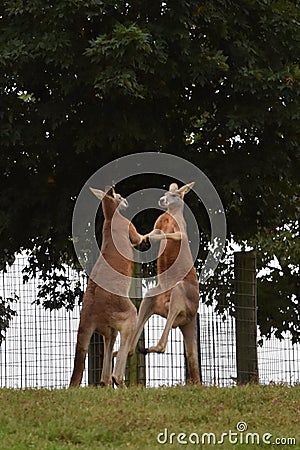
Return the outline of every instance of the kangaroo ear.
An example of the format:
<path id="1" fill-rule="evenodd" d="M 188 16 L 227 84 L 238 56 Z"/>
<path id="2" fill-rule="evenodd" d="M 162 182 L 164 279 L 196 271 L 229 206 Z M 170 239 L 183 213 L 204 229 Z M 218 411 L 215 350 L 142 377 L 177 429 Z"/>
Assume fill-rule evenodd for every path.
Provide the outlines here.
<path id="1" fill-rule="evenodd" d="M 169 192 L 176 192 L 178 189 L 178 185 L 175 183 L 171 183 L 173 184 L 170 184 L 169 188 Z"/>
<path id="2" fill-rule="evenodd" d="M 113 187 L 109 185 L 110 186 L 106 186 L 105 189 L 105 193 L 110 196 L 113 197 L 114 197 L 115 191 Z"/>
<path id="3" fill-rule="evenodd" d="M 196 182 L 192 182 L 190 183 L 189 183 L 181 187 L 178 191 L 180 194 L 181 195 L 183 196 L 190 191 L 193 187 L 195 183 Z"/>
<path id="4" fill-rule="evenodd" d="M 104 192 L 101 190 L 93 188 L 90 187 L 91 192 L 101 201 L 102 201 L 102 200 L 106 194 L 106 192 Z"/>

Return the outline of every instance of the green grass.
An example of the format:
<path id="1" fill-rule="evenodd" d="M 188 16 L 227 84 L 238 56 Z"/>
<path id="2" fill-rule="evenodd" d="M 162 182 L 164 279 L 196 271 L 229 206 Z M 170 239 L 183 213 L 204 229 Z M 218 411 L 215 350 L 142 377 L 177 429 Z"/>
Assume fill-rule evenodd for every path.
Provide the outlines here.
<path id="1" fill-rule="evenodd" d="M 281 386 L 250 386 L 229 388 L 180 386 L 172 388 L 147 389 L 138 387 L 125 390 L 108 388 L 85 388 L 66 390 L 0 390 L 0 450 L 42 449 L 53 450 L 78 449 L 94 450 L 105 449 L 157 449 L 168 448 L 181 449 L 185 448 L 210 449 L 256 449 L 285 448 L 300 449 L 300 386 L 291 387 Z M 226 435 L 223 444 L 215 445 L 201 442 L 202 433 L 216 433 L 217 440 L 221 438 L 222 433 L 235 432 L 237 423 L 242 421 L 248 425 L 247 432 L 237 434 L 244 439 L 247 433 L 259 433 L 260 444 L 230 443 Z M 269 442 L 274 442 L 275 438 L 296 438 L 296 445 L 271 445 L 262 442 L 262 436 L 266 433 L 273 434 Z M 164 445 L 158 443 L 157 435 L 168 429 L 168 443 Z M 178 435 L 183 432 L 186 436 L 179 436 L 184 441 L 200 439 L 200 444 L 179 444 Z M 176 433 L 171 445 L 170 441 L 170 433 Z"/>

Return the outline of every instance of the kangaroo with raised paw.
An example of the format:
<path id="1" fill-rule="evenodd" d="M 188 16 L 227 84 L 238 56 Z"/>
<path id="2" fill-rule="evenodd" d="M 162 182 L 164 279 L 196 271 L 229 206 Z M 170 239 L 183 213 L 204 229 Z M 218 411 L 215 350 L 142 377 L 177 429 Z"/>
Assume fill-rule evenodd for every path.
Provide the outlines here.
<path id="1" fill-rule="evenodd" d="M 142 237 L 136 230 L 134 226 L 128 219 L 121 215 L 120 210 L 128 206 L 128 202 L 113 190 L 110 186 L 105 192 L 97 189 L 90 188 L 92 192 L 102 203 L 104 218 L 101 250 L 100 255 L 91 273 L 83 301 L 78 332 L 73 374 L 70 383 L 70 387 L 80 386 L 84 368 L 86 355 L 91 337 L 94 332 L 100 333 L 104 338 L 104 349 L 103 368 L 101 376 L 101 385 L 109 385 L 113 382 L 120 386 L 124 386 L 124 374 L 128 353 L 136 326 L 137 316 L 136 309 L 128 297 L 133 268 L 132 253 L 132 245 L 137 245 L 142 241 Z M 112 364 L 113 348 L 118 332 L 120 332 L 120 345 L 113 373 L 112 372 Z"/>
<path id="2" fill-rule="evenodd" d="M 192 189 L 194 183 L 190 183 L 178 188 L 177 184 L 172 183 L 167 192 L 159 199 L 159 205 L 167 210 L 157 219 L 152 232 L 144 236 L 157 241 L 161 241 L 157 264 L 157 276 L 158 282 L 157 286 L 147 291 L 146 295 L 141 303 L 138 315 L 138 323 L 129 354 L 133 353 L 146 322 L 153 314 L 157 314 L 167 319 L 163 333 L 157 345 L 143 350 L 146 353 L 156 352 L 161 353 L 165 352 L 168 336 L 171 328 L 179 327 L 183 335 L 189 376 L 188 382 L 194 384 L 201 384 L 201 379 L 198 360 L 197 341 L 197 329 L 196 324 L 199 301 L 199 286 L 186 231 L 186 223 L 183 215 L 184 195 Z"/>

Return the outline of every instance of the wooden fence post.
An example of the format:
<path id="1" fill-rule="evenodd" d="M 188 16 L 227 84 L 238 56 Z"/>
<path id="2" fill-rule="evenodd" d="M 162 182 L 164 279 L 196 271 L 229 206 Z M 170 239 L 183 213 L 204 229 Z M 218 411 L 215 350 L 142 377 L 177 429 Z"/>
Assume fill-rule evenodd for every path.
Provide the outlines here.
<path id="1" fill-rule="evenodd" d="M 196 319 L 197 339 L 197 344 L 198 364 L 200 377 L 200 381 L 201 383 L 203 382 L 202 375 L 202 365 L 201 352 L 200 333 L 200 315 L 198 311 Z M 184 348 L 184 354 L 185 374 L 185 382 L 186 382 L 189 376 L 189 374 L 187 362 L 185 347 Z"/>
<path id="2" fill-rule="evenodd" d="M 103 336 L 96 332 L 92 336 L 89 344 L 88 351 L 88 386 L 99 386 L 100 384 L 103 365 L 104 349 L 104 343 Z M 92 270 L 94 265 L 98 258 L 99 254 L 99 250 L 92 246 L 92 252 L 88 261 L 87 269 L 89 274 Z M 103 232 L 99 229 L 99 236 Z M 88 282 L 88 279 L 85 280 Z"/>
<path id="3" fill-rule="evenodd" d="M 238 252 L 234 255 L 235 289 L 236 345 L 237 375 L 237 384 L 245 384 L 251 382 L 258 383 L 258 377 L 257 340 L 257 298 L 256 275 L 256 255 L 254 251 L 249 252 Z"/>
<path id="4" fill-rule="evenodd" d="M 88 353 L 88 385 L 96 386 L 100 385 L 102 368 L 103 366 L 104 344 L 103 337 L 97 333 L 93 333 L 89 346 Z"/>
<path id="5" fill-rule="evenodd" d="M 143 331 L 138 342 L 135 353 L 127 359 L 126 377 L 126 381 L 128 385 L 137 385 L 139 384 L 146 385 L 146 376 L 145 355 L 139 352 L 138 349 L 140 345 L 143 349 L 145 345 L 144 331 Z M 142 299 L 142 281 L 141 264 L 138 260 L 134 264 L 133 277 L 130 289 L 130 298 L 134 305 L 138 309 Z M 138 259 L 139 251 L 134 250 L 135 259 Z"/>

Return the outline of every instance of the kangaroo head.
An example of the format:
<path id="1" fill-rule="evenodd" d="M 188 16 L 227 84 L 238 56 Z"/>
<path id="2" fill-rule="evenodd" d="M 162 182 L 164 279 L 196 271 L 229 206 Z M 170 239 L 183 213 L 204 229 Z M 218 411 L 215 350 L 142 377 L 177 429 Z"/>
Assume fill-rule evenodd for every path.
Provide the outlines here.
<path id="1" fill-rule="evenodd" d="M 128 207 L 128 203 L 126 199 L 123 198 L 120 194 L 116 193 L 113 187 L 109 186 L 107 186 L 104 191 L 90 187 L 91 192 L 101 201 L 104 200 L 110 203 L 112 207 L 118 208 L 121 209 L 125 209 Z"/>
<path id="2" fill-rule="evenodd" d="M 185 185 L 180 188 L 179 189 L 177 183 L 172 183 L 169 188 L 169 191 L 168 191 L 160 198 L 159 203 L 160 206 L 167 209 L 170 208 L 175 208 L 181 206 L 182 206 L 183 202 L 184 195 L 191 190 L 195 183 L 196 182 L 192 182 Z"/>

